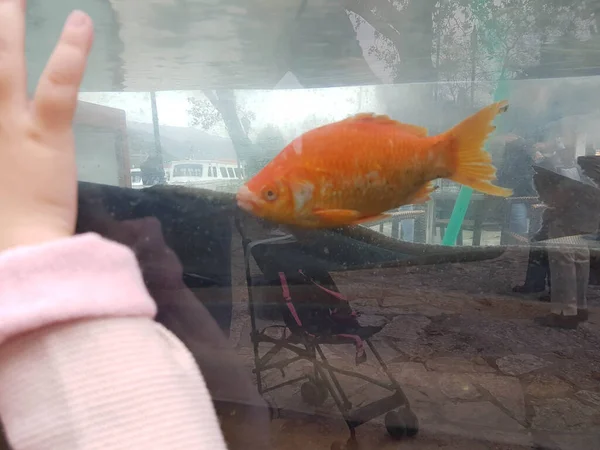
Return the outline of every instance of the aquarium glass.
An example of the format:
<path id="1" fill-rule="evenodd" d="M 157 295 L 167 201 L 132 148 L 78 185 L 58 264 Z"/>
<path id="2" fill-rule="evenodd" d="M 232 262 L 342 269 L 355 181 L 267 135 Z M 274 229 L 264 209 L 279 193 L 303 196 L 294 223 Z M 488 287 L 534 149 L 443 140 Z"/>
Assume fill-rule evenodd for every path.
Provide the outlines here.
<path id="1" fill-rule="evenodd" d="M 600 0 L 220 0 L 92 0 L 28 1 L 27 46 L 29 81 L 32 90 L 70 9 L 83 9 L 94 19 L 96 34 L 74 125 L 80 187 L 78 232 L 105 230 L 100 223 L 158 218 L 163 236 L 156 248 L 174 250 L 181 265 L 181 285 L 176 289 L 149 282 L 148 288 L 159 308 L 158 319 L 191 350 L 210 390 L 230 449 L 391 448 L 504 449 L 600 449 L 600 191 L 600 50 Z M 237 207 L 236 192 L 302 133 L 362 113 L 373 113 L 427 129 L 427 136 L 412 136 L 386 164 L 399 170 L 387 183 L 411 183 L 402 168 L 419 163 L 420 145 L 448 154 L 447 174 L 454 173 L 458 149 L 450 129 L 491 103 L 506 100 L 509 104 L 483 146 L 497 172 L 494 184 L 514 190 L 511 197 L 490 196 L 445 178 L 434 179 L 435 190 L 428 201 L 396 205 L 383 216 L 354 226 L 311 229 L 263 220 Z M 374 130 L 371 147 L 351 146 L 352 133 L 339 134 L 339 145 L 350 149 L 342 158 L 355 162 L 356 173 L 327 168 L 332 177 L 361 177 L 369 155 L 383 150 Z M 154 256 L 138 255 L 140 265 L 162 263 Z M 207 322 L 219 332 L 206 334 Z M 450 144 L 434 146 L 442 138 Z"/>

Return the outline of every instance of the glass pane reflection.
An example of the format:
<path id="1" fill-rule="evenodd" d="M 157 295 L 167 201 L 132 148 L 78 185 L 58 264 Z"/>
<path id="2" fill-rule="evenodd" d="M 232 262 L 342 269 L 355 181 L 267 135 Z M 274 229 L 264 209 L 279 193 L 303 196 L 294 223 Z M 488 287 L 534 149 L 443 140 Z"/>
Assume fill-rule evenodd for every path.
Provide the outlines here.
<path id="1" fill-rule="evenodd" d="M 132 247 L 146 243 L 137 253 L 149 290 L 159 306 L 158 320 L 174 332 L 193 353 L 208 384 L 231 449 L 283 449 L 326 448 L 335 442 L 345 444 L 355 424 L 360 448 L 537 448 L 600 449 L 598 422 L 600 407 L 599 225 L 600 133 L 600 10 L 597 2 L 375 0 L 272 2 L 152 1 L 141 8 L 134 1 L 84 2 L 97 23 L 99 40 L 86 77 L 75 127 L 80 185 L 78 232 L 93 230 Z M 514 189 L 514 195 L 506 199 L 474 192 L 465 206 L 455 245 L 441 245 L 451 224 L 461 186 L 441 178 L 430 202 L 399 207 L 391 218 L 344 229 L 314 231 L 290 229 L 245 215 L 235 206 L 234 193 L 295 137 L 311 129 L 362 112 L 375 112 L 405 123 L 426 127 L 430 135 L 441 133 L 492 101 L 506 98 L 511 105 L 485 145 L 499 176 L 496 184 Z M 60 25 L 46 5 L 31 1 L 28 46 L 31 79 L 37 79 L 43 48 Z M 343 371 L 332 378 L 329 364 Z"/>

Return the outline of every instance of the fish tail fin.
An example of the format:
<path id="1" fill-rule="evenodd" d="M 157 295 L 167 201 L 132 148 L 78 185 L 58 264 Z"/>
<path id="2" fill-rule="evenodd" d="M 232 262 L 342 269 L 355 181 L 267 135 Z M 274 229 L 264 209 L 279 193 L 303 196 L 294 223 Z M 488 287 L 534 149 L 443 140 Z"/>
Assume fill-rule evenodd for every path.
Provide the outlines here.
<path id="1" fill-rule="evenodd" d="M 491 123 L 497 115 L 506 111 L 508 107 L 507 101 L 500 101 L 484 108 L 477 112 L 443 134 L 444 147 L 450 154 L 448 160 L 450 174 L 449 179 L 489 195 L 508 197 L 512 195 L 512 190 L 493 185 L 491 181 L 496 179 L 496 169 L 492 164 L 491 155 L 482 147 L 488 135 L 496 129 Z"/>

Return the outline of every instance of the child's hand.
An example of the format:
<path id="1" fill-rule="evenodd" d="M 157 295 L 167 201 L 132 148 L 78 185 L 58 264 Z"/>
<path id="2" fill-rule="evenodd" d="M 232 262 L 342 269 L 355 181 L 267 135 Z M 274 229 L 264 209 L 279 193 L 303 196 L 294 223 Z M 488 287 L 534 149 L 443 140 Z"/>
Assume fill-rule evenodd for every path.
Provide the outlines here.
<path id="1" fill-rule="evenodd" d="M 77 10 L 70 15 L 57 44 L 40 79 L 33 99 L 28 99 L 24 48 L 25 38 L 25 0 L 0 0 L 0 168 L 0 251 L 14 246 L 35 244 L 72 235 L 75 228 L 76 216 L 77 180 L 72 122 L 76 108 L 78 92 L 93 39 L 92 19 Z"/>

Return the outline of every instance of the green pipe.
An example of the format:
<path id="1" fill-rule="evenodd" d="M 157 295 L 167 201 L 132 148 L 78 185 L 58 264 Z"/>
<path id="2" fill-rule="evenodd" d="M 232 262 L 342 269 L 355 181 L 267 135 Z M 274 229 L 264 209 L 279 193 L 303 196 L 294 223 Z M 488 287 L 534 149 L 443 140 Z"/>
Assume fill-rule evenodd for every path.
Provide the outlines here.
<path id="1" fill-rule="evenodd" d="M 455 245 L 459 233 L 462 227 L 463 222 L 471 200 L 473 189 L 466 186 L 461 186 L 460 190 L 458 195 L 442 241 L 442 245 L 449 246 Z M 499 101 L 508 98 L 508 83 L 504 75 L 504 68 L 502 68 L 494 95 L 494 101 Z M 496 118 L 495 124 L 498 130 L 501 115 Z"/>
<path id="2" fill-rule="evenodd" d="M 461 186 L 459 193 L 456 199 L 454 207 L 450 218 L 442 241 L 442 245 L 449 246 L 454 246 L 462 225 L 463 221 L 469 206 L 473 190 L 469 187 L 465 186 Z"/>

